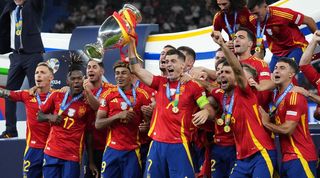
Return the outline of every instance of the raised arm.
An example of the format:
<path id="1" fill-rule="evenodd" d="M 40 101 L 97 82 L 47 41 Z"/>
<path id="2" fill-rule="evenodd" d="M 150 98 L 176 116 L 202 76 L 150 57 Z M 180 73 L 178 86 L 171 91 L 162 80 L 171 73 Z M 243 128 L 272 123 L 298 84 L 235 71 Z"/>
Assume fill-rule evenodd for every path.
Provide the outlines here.
<path id="1" fill-rule="evenodd" d="M 237 58 L 227 46 L 224 41 L 222 36 L 220 32 L 214 31 L 213 31 L 211 35 L 214 41 L 215 42 L 219 45 L 224 53 L 227 60 L 227 61 L 233 70 L 235 77 L 236 81 L 241 89 L 244 90 L 246 89 L 247 84 L 247 80 L 245 74 L 239 61 Z"/>
<path id="2" fill-rule="evenodd" d="M 304 18 L 303 22 L 301 23 L 307 25 L 311 32 L 313 33 L 317 30 L 317 26 L 313 18 L 310 17 L 305 15 Z"/>
<path id="3" fill-rule="evenodd" d="M 310 61 L 311 63 L 313 53 L 317 45 L 320 41 L 320 31 L 318 30 L 314 33 L 313 37 L 308 46 L 304 52 L 302 56 L 300 61 L 299 66 L 301 66 L 305 65 L 310 64 Z"/>
<path id="4" fill-rule="evenodd" d="M 130 65 L 131 71 L 144 83 L 149 86 L 152 84 L 153 76 L 153 74 L 147 70 L 141 67 L 141 66 L 136 56 L 134 46 L 135 48 L 135 43 L 132 38 L 129 43 L 128 54 Z"/>

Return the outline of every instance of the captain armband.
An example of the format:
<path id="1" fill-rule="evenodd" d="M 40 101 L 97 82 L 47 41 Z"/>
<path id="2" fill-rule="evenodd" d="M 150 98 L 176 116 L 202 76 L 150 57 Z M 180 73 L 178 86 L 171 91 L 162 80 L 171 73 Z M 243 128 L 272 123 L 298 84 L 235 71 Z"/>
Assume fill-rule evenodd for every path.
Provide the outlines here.
<path id="1" fill-rule="evenodd" d="M 201 109 L 207 104 L 209 104 L 209 101 L 205 95 L 203 95 L 196 100 L 197 104 Z"/>
<path id="2" fill-rule="evenodd" d="M 139 63 L 139 62 L 136 57 L 132 57 L 134 58 L 129 58 L 130 65 L 134 65 Z"/>

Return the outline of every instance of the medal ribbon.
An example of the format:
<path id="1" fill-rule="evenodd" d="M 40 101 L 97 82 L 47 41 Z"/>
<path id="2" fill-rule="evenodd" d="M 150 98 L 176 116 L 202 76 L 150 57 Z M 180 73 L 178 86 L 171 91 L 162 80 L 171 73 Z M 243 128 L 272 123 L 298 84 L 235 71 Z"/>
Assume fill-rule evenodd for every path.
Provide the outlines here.
<path id="1" fill-rule="evenodd" d="M 130 101 L 123 91 L 120 87 L 118 87 L 118 91 L 123 99 L 124 99 L 128 106 L 130 106 L 133 110 L 133 108 L 136 103 L 136 94 L 135 87 L 132 87 L 132 93 L 134 100 L 134 101 L 132 104 Z"/>
<path id="2" fill-rule="evenodd" d="M 232 40 L 234 38 L 236 30 L 236 26 L 237 12 L 234 12 L 234 24 L 232 29 L 231 30 L 231 25 L 229 23 L 227 17 L 227 15 L 228 14 L 224 13 L 224 20 L 230 36 L 232 37 Z"/>
<path id="3" fill-rule="evenodd" d="M 269 114 L 270 117 L 273 117 L 276 112 L 277 108 L 281 102 L 292 88 L 293 88 L 293 84 L 291 82 L 288 86 L 276 101 L 275 100 L 278 90 L 276 89 L 273 90 L 274 95 L 273 102 L 274 103 L 271 108 Z"/>
<path id="4" fill-rule="evenodd" d="M 257 38 L 256 47 L 259 47 L 259 49 L 261 45 L 263 40 L 263 37 L 265 30 L 268 18 L 269 18 L 269 12 L 267 12 L 264 22 L 265 22 L 263 27 L 261 31 L 261 23 L 259 19 L 257 19 L 257 29 L 256 36 Z"/>
<path id="5" fill-rule="evenodd" d="M 46 100 L 45 98 L 44 102 L 42 102 L 38 93 L 36 93 L 36 99 L 40 110 L 40 106 L 43 105 L 43 104 L 48 98 L 50 94 L 50 92 L 48 92 L 46 96 Z"/>
<path id="6" fill-rule="evenodd" d="M 67 101 L 70 90 L 66 92 L 62 103 L 59 110 L 58 115 L 60 115 L 74 102 L 80 99 L 83 95 L 82 93 L 77 95 L 78 96 L 73 97 L 69 103 L 66 103 L 66 101 Z"/>
<path id="7" fill-rule="evenodd" d="M 173 101 L 170 94 L 170 86 L 169 82 L 167 82 L 166 89 L 166 95 L 168 99 L 170 102 L 167 106 L 166 108 L 168 109 L 171 104 L 173 107 L 177 107 L 179 102 L 180 90 L 180 82 L 179 80 L 175 93 L 175 98 Z"/>
<path id="8" fill-rule="evenodd" d="M 96 99 L 99 99 L 100 96 L 102 91 L 102 87 L 100 87 L 95 96 Z"/>
<path id="9" fill-rule="evenodd" d="M 228 111 L 226 110 L 226 106 L 227 98 L 226 94 L 223 95 L 223 116 L 224 114 L 225 116 L 225 117 L 222 118 L 225 120 L 225 125 L 229 125 L 230 120 L 232 115 L 232 112 L 234 104 L 234 93 L 233 91 L 231 98 L 228 109 Z M 225 115 L 225 113 L 226 112 L 228 113 Z"/>
<path id="10" fill-rule="evenodd" d="M 134 86 L 136 88 L 138 88 L 140 84 L 140 80 L 137 80 Z"/>
<path id="11" fill-rule="evenodd" d="M 14 11 L 14 12 L 16 15 L 15 24 L 16 28 L 15 32 L 16 30 L 16 35 L 19 36 L 21 35 L 22 27 L 22 6 L 17 6 Z"/>

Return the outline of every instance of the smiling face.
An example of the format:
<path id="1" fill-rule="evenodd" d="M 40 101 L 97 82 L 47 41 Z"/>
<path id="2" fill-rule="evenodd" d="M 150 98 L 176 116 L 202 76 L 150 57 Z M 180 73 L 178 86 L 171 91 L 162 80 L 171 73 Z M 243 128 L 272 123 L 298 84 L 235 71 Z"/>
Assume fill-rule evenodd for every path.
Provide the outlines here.
<path id="1" fill-rule="evenodd" d="M 174 55 L 167 55 L 166 58 L 166 68 L 168 72 L 167 78 L 170 80 L 174 81 L 179 79 L 182 74 L 185 67 L 185 64 L 183 60 L 178 58 L 178 55 L 176 54 L 172 54 Z"/>
<path id="2" fill-rule="evenodd" d="M 47 66 L 38 66 L 35 71 L 35 80 L 36 86 L 39 86 L 37 87 L 42 88 L 50 86 L 51 82 L 53 79 L 53 74 L 49 69 Z"/>
<path id="3" fill-rule="evenodd" d="M 131 86 L 132 80 L 132 75 L 130 71 L 127 67 L 117 67 L 113 70 L 115 70 L 115 78 L 117 85 L 121 88 L 126 88 Z"/>
<path id="4" fill-rule="evenodd" d="M 167 74 L 166 67 L 166 60 L 165 62 L 166 53 L 171 49 L 173 48 L 169 47 L 165 47 L 160 54 L 159 64 L 159 68 L 163 73 L 165 75 Z"/>
<path id="5" fill-rule="evenodd" d="M 180 50 L 185 56 L 185 65 L 184 72 L 187 72 L 192 69 L 193 65 L 194 65 L 195 59 L 185 51 L 181 50 Z"/>
<path id="6" fill-rule="evenodd" d="M 72 91 L 73 94 L 80 94 L 83 90 L 83 78 L 84 76 L 82 71 L 80 70 L 73 70 L 75 71 L 71 71 L 68 77 L 67 82 L 69 86 Z"/>
<path id="7" fill-rule="evenodd" d="M 220 75 L 219 73 L 218 79 L 219 77 L 218 82 L 219 80 L 220 84 L 221 89 L 225 90 L 227 92 L 231 91 L 231 89 L 232 91 L 235 85 L 235 78 L 234 73 L 231 67 L 229 66 L 222 66 L 222 67 L 219 71 Z"/>
<path id="8" fill-rule="evenodd" d="M 90 60 L 87 65 L 86 71 L 87 75 L 88 78 L 90 82 L 95 83 L 93 82 L 97 82 L 101 80 L 104 73 L 104 69 L 100 66 L 98 62 L 93 60 Z"/>
<path id="9" fill-rule="evenodd" d="M 250 52 L 251 48 L 253 44 L 252 40 L 249 39 L 248 36 L 247 32 L 242 30 L 240 30 L 236 33 L 234 41 L 234 52 L 238 55 L 242 55 L 244 53 Z"/>

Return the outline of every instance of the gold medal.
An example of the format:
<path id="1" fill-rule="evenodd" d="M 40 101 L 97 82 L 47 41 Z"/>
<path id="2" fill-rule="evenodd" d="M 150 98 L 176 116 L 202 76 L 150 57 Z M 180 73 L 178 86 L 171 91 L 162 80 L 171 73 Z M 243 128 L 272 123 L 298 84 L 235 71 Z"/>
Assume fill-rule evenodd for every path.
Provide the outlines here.
<path id="1" fill-rule="evenodd" d="M 225 127 L 224 125 L 224 131 L 227 133 L 229 133 L 231 130 L 230 126 L 226 125 Z"/>
<path id="2" fill-rule="evenodd" d="M 217 125 L 221 126 L 225 123 L 224 122 L 222 118 L 218 118 L 220 119 L 217 119 L 216 124 L 217 122 Z"/>
<path id="3" fill-rule="evenodd" d="M 255 46 L 255 52 L 260 53 L 261 52 L 261 48 L 257 46 L 256 48 Z"/>
<path id="4" fill-rule="evenodd" d="M 233 33 L 230 35 L 232 40 L 234 40 L 236 35 L 237 34 Z"/>
<path id="5" fill-rule="evenodd" d="M 16 35 L 19 36 L 21 35 L 21 30 L 16 30 Z"/>
<path id="6" fill-rule="evenodd" d="M 172 108 L 172 112 L 176 114 L 180 111 L 179 110 L 178 107 L 175 106 Z"/>

